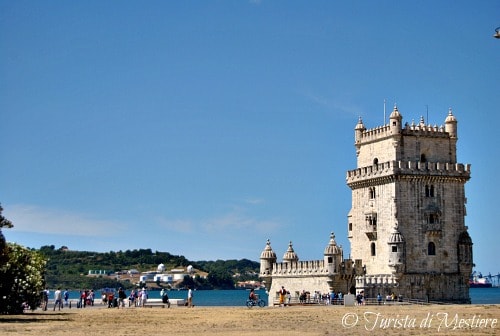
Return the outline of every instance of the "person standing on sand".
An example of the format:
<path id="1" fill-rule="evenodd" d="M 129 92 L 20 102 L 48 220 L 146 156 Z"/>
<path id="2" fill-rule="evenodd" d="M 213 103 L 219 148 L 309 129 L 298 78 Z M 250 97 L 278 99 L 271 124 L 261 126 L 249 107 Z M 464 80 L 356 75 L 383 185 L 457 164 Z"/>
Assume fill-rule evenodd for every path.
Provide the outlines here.
<path id="1" fill-rule="evenodd" d="M 192 300 L 193 298 L 193 292 L 191 288 L 191 287 L 188 286 L 188 290 L 187 303 L 188 308 L 190 308 L 194 307 Z"/>
<path id="2" fill-rule="evenodd" d="M 144 288 L 142 288 L 141 297 L 141 303 L 142 307 L 144 307 L 147 301 L 148 296 L 147 293 L 146 289 Z"/>
<path id="3" fill-rule="evenodd" d="M 123 309 L 125 306 L 125 300 L 127 296 L 124 290 L 120 286 L 118 293 L 118 309 L 121 306 Z"/>
<path id="4" fill-rule="evenodd" d="M 286 289 L 282 286 L 279 292 L 279 302 L 280 306 L 284 306 L 285 304 L 285 297 L 287 293 Z"/>
<path id="5" fill-rule="evenodd" d="M 63 294 L 64 304 L 64 305 L 68 307 L 69 305 L 69 293 L 68 289 L 66 289 Z"/>
<path id="6" fill-rule="evenodd" d="M 47 309 L 48 305 L 49 293 L 50 293 L 48 288 L 46 288 L 42 293 L 42 308 L 45 312 Z"/>
<path id="7" fill-rule="evenodd" d="M 59 310 L 61 310 L 62 304 L 62 293 L 60 288 L 56 288 L 58 289 L 54 292 L 54 307 L 53 309 L 55 312 L 56 308 L 57 306 Z"/>

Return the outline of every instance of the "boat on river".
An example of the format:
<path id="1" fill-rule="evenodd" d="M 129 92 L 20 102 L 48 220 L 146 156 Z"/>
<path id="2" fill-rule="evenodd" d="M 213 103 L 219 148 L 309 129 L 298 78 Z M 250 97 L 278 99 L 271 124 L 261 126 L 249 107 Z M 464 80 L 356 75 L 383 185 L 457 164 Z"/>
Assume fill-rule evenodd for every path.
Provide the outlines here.
<path id="1" fill-rule="evenodd" d="M 487 278 L 489 277 L 483 277 L 482 273 L 477 274 L 475 271 L 471 276 L 469 283 L 470 288 L 491 288 L 492 286 L 492 282 Z"/>

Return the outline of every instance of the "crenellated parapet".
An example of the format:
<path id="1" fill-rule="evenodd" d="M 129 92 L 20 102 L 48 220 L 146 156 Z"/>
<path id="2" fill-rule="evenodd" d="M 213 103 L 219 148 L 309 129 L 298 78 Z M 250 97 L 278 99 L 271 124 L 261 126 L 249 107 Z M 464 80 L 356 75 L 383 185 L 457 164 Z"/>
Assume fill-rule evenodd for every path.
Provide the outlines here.
<path id="1" fill-rule="evenodd" d="M 389 125 L 384 125 L 386 126 L 381 126 L 374 128 L 366 130 L 364 130 L 360 133 L 359 142 L 366 142 L 373 141 L 384 138 L 392 136 L 391 129 Z"/>
<path id="2" fill-rule="evenodd" d="M 283 275 L 283 276 L 316 275 L 328 275 L 333 274 L 331 267 L 323 260 L 310 260 L 308 261 L 282 262 L 273 264 L 273 268 L 272 275 L 275 276 Z"/>
<path id="3" fill-rule="evenodd" d="M 359 145 L 377 141 L 394 136 L 399 135 L 423 136 L 435 138 L 449 138 L 454 136 L 454 132 L 448 132 L 445 126 L 439 125 L 424 124 L 423 117 L 417 125 L 413 120 L 411 124 L 406 123 L 401 129 L 395 129 L 388 124 L 369 129 L 361 128 L 356 129 L 358 133 L 356 139 L 356 144 Z"/>
<path id="4" fill-rule="evenodd" d="M 466 164 L 442 162 L 437 162 L 387 161 L 389 162 L 380 163 L 369 166 L 363 167 L 348 171 L 346 179 L 348 185 L 352 188 L 358 187 L 359 185 L 365 183 L 367 179 L 372 180 L 378 178 L 384 179 L 407 175 L 412 176 L 426 176 L 445 179 L 449 180 L 454 178 L 466 181 L 470 179 L 471 169 L 471 164 Z"/>

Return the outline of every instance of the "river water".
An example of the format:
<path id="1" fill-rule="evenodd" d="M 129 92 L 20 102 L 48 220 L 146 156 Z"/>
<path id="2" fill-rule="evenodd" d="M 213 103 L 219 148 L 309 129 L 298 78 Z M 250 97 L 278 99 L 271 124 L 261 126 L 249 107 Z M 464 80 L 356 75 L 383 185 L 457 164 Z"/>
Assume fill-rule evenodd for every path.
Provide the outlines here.
<path id="1" fill-rule="evenodd" d="M 243 306 L 248 296 L 249 291 L 243 290 L 199 290 L 194 292 L 193 301 L 195 305 L 202 306 Z M 471 288 L 470 291 L 471 300 L 473 304 L 500 304 L 500 287 L 494 288 Z M 173 299 L 187 299 L 187 291 L 183 290 L 172 290 L 167 292 L 169 297 Z M 160 298 L 160 291 L 149 291 L 149 298 Z M 70 299 L 75 300 L 79 298 L 79 291 L 70 291 Z M 267 296 L 264 290 L 259 290 L 255 292 L 267 302 Z M 52 289 L 50 298 L 52 299 L 53 293 Z M 98 290 L 97 295 L 101 294 Z"/>

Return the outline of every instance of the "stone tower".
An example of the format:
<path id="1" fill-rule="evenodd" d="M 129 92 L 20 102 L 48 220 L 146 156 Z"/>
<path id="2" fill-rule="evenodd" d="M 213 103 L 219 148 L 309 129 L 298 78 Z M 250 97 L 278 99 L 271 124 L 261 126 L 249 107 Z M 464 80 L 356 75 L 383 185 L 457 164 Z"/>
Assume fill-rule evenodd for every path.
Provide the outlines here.
<path id="1" fill-rule="evenodd" d="M 367 297 L 376 297 L 377 293 L 385 295 L 393 293 L 407 298 L 470 303 L 468 279 L 472 271 L 472 242 L 465 225 L 466 207 L 465 184 L 470 178 L 470 165 L 457 163 L 456 145 L 457 141 L 457 121 L 450 110 L 443 126 L 426 125 L 423 118 L 416 124 L 402 124 L 402 116 L 396 106 L 389 117 L 389 124 L 372 129 L 366 129 L 360 117 L 355 129 L 355 144 L 357 159 L 357 168 L 347 172 L 347 184 L 352 191 L 352 206 L 348 216 L 348 237 L 350 242 L 352 259 L 363 260 L 363 274 L 356 277 L 356 291 L 364 290 Z"/>

